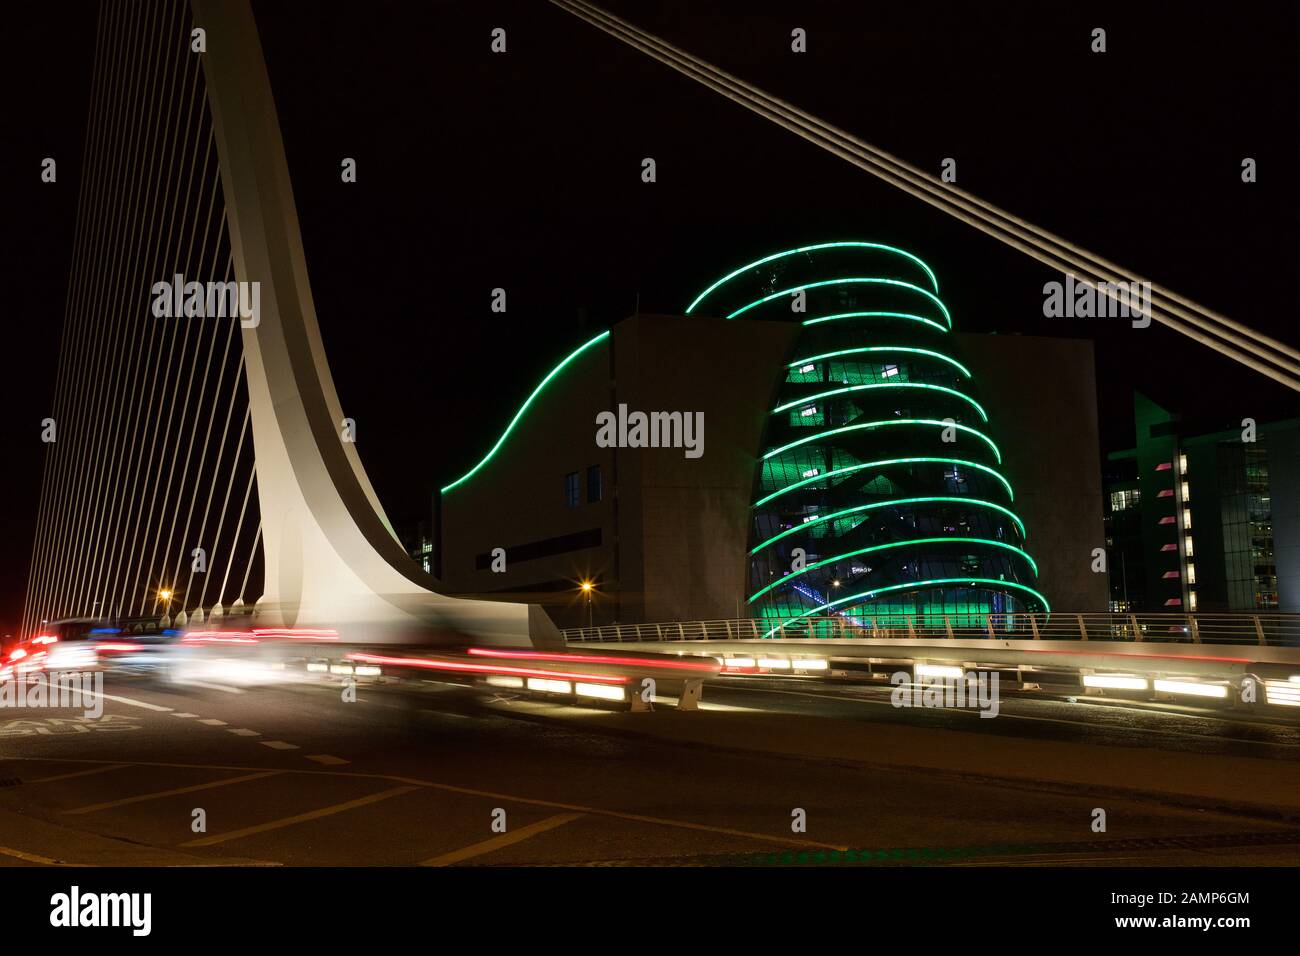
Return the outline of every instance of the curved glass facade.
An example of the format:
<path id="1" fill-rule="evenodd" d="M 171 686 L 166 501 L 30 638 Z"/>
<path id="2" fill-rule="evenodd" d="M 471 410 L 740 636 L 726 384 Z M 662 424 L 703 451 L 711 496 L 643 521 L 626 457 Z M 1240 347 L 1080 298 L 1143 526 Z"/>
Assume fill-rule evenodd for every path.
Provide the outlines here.
<path id="1" fill-rule="evenodd" d="M 881 243 L 824 243 L 772 255 L 728 274 L 698 296 L 687 312 L 756 321 L 799 322 L 802 328 L 777 384 L 755 478 L 750 536 L 749 612 L 769 625 L 766 633 L 806 627 L 812 618 L 838 618 L 860 627 L 906 627 L 909 619 L 931 626 L 984 627 L 985 615 L 1048 610 L 1046 599 L 1037 591 L 1037 566 L 1024 547 L 1025 527 L 1015 512 L 1013 489 L 1001 470 L 1001 454 L 968 370 L 948 343 L 952 322 L 932 269 L 911 253 Z"/>

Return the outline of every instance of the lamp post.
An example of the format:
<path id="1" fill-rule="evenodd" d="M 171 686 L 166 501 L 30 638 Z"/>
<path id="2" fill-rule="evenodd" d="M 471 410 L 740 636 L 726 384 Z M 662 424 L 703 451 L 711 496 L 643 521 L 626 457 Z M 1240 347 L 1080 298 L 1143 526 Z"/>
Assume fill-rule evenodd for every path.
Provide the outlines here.
<path id="1" fill-rule="evenodd" d="M 588 580 L 584 580 L 581 584 L 581 589 L 585 596 L 588 613 L 588 628 L 593 628 L 593 615 L 592 598 L 594 586 L 592 582 Z"/>

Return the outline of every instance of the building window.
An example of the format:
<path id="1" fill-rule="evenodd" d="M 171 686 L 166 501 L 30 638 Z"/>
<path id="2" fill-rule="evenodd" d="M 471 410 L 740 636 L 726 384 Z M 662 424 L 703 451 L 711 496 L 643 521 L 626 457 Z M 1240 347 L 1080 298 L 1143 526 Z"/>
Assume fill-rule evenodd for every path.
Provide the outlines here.
<path id="1" fill-rule="evenodd" d="M 1110 495 L 1112 512 L 1119 512 L 1139 507 L 1140 501 L 1140 491 L 1136 489 L 1111 491 Z"/>
<path id="2" fill-rule="evenodd" d="M 571 508 L 577 507 L 580 501 L 579 488 L 579 472 L 573 472 L 565 475 L 565 506 Z"/>
<path id="3" fill-rule="evenodd" d="M 602 497 L 602 482 L 600 465 L 594 465 L 587 468 L 587 503 L 595 503 L 601 501 Z"/>

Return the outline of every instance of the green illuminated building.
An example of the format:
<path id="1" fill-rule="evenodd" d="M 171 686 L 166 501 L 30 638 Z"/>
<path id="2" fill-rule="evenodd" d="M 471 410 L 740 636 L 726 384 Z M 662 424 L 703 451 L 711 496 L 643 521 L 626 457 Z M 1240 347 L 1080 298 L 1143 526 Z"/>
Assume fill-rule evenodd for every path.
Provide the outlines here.
<path id="1" fill-rule="evenodd" d="M 922 260 L 903 250 L 875 243 L 841 242 L 809 246 L 769 256 L 736 270 L 702 293 L 687 311 L 747 320 L 798 323 L 794 348 L 779 377 L 756 468 L 748 552 L 750 559 L 748 609 L 766 625 L 766 632 L 844 618 L 859 626 L 905 627 L 907 616 L 928 624 L 982 627 L 986 615 L 1047 610 L 1047 601 L 1037 589 L 1037 565 L 1024 547 L 1026 528 L 1015 512 L 1013 487 L 1002 472 L 1002 453 L 990 434 L 988 415 L 974 394 L 972 374 L 952 353 L 952 316 L 940 297 L 937 277 Z"/>

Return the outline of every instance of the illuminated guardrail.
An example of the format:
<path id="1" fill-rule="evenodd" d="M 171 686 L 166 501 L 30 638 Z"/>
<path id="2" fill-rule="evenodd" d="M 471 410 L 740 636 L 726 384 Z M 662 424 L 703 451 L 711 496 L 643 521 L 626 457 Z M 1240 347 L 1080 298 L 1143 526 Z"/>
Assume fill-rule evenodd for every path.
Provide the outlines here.
<path id="1" fill-rule="evenodd" d="M 566 642 L 638 642 L 779 639 L 907 639 L 926 640 L 991 638 L 1024 640 L 1195 643 L 1300 647 L 1300 614 L 1187 613 L 1051 613 L 1021 614 L 895 616 L 874 618 L 861 615 L 802 618 L 782 628 L 774 622 L 748 619 L 610 625 L 562 630 Z"/>

